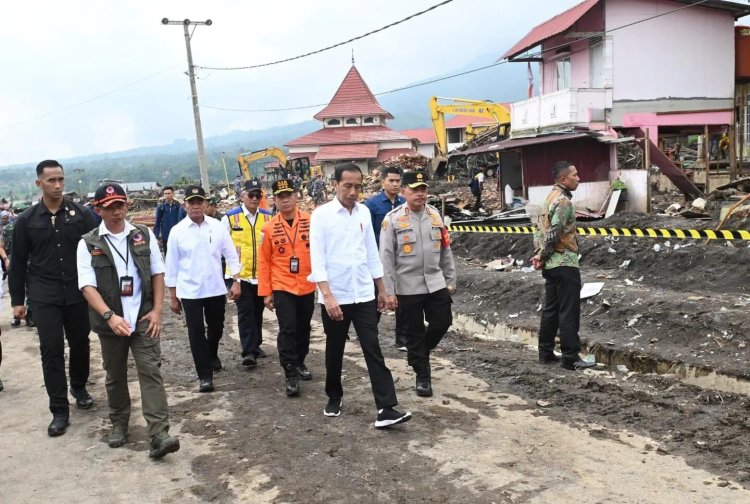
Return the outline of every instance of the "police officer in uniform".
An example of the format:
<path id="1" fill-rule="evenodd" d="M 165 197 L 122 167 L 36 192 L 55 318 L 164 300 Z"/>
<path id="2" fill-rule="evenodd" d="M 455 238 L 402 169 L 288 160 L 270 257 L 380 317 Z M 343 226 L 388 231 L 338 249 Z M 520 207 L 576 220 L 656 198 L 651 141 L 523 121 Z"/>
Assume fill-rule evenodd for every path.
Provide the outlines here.
<path id="1" fill-rule="evenodd" d="M 432 392 L 429 356 L 444 336 L 452 323 L 451 297 L 456 287 L 456 273 L 447 230 L 437 209 L 427 204 L 428 176 L 423 171 L 405 172 L 402 178 L 403 193 L 406 202 L 386 215 L 381 226 L 380 241 L 380 254 L 384 269 L 384 278 L 388 309 L 401 309 L 406 319 L 408 362 L 416 374 L 416 393 L 420 396 L 431 396 Z M 425 330 L 425 319 L 429 325 Z"/>

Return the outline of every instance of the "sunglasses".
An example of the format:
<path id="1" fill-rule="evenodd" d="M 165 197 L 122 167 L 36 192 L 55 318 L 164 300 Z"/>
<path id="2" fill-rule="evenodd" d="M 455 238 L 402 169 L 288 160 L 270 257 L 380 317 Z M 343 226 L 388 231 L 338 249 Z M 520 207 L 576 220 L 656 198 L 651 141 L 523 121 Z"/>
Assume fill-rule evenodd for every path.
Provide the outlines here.
<path id="1" fill-rule="evenodd" d="M 260 199 L 262 198 L 262 194 L 259 192 L 250 192 L 252 193 L 247 193 L 247 197 L 250 199 Z"/>

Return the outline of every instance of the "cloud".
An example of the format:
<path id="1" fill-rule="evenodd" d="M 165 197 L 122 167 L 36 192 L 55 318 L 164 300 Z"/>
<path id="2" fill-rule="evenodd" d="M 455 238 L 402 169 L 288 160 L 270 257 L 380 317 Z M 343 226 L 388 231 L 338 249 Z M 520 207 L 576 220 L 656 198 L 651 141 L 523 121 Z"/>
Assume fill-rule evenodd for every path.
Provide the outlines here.
<path id="1" fill-rule="evenodd" d="M 435 4 L 438 0 L 372 0 L 365 2 L 346 0 L 277 0 L 270 2 L 184 0 L 141 2 L 70 0 L 63 2 L 27 0 L 5 10 L 0 42 L 5 49 L 0 52 L 0 68 L 4 68 L 0 106 L 0 165 L 38 159 L 42 150 L 55 157 L 90 154 L 125 147 L 166 144 L 177 138 L 194 138 L 194 130 L 182 26 L 161 26 L 160 18 L 204 20 L 211 18 L 214 25 L 196 27 L 192 40 L 195 64 L 206 66 L 232 66 L 259 63 L 307 52 L 375 29 Z M 526 0 L 522 9 L 509 0 L 456 0 L 449 4 L 406 23 L 352 44 L 301 60 L 257 70 L 229 72 L 200 69 L 197 84 L 201 104 L 235 108 L 264 108 L 289 107 L 328 102 L 349 67 L 353 47 L 358 68 L 376 93 L 457 69 L 481 54 L 496 50 L 499 55 L 533 26 L 579 0 Z M 256 114 L 224 112 L 203 108 L 204 136 L 219 135 L 235 129 L 258 129 L 310 119 L 316 110 Z M 30 122 L 23 122 L 117 88 L 174 65 L 172 70 L 98 100 Z"/>

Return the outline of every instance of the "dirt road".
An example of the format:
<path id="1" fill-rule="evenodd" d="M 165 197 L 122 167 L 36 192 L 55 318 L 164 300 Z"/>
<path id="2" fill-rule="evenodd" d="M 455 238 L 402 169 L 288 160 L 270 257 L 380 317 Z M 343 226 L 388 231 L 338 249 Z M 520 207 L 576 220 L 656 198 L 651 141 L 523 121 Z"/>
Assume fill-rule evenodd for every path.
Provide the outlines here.
<path id="1" fill-rule="evenodd" d="M 662 439 L 653 439 L 616 412 L 599 424 L 609 394 L 617 408 L 622 408 L 630 389 L 612 385 L 612 380 L 595 374 L 572 373 L 534 363 L 534 352 L 519 344 L 481 341 L 470 336 L 452 333 L 436 356 L 433 398 L 419 399 L 413 392 L 413 375 L 406 367 L 404 355 L 384 343 L 387 360 L 395 374 L 401 407 L 413 411 L 414 421 L 385 432 L 372 428 L 375 412 L 364 363 L 356 341 L 347 346 L 344 407 L 340 418 L 324 418 L 323 367 L 324 339 L 316 312 L 312 348 L 308 363 L 315 376 L 312 382 L 303 382 L 302 397 L 288 400 L 283 394 L 283 378 L 274 353 L 274 318 L 265 321 L 265 348 L 271 355 L 250 373 L 240 366 L 239 345 L 230 319 L 220 352 L 226 369 L 215 376 L 216 393 L 199 395 L 182 320 L 168 316 L 163 340 L 164 372 L 171 408 L 172 432 L 180 436 L 182 450 L 155 463 L 147 458 L 147 438 L 138 400 L 136 382 L 130 384 L 134 400 L 130 442 L 120 449 L 109 449 L 104 440 L 109 429 L 98 342 L 92 334 L 92 372 L 89 389 L 97 402 L 92 411 L 73 410 L 68 434 L 50 439 L 45 430 L 49 420 L 35 331 L 9 328 L 4 314 L 3 333 L 4 360 L 0 373 L 6 388 L 0 395 L 0 503 L 42 502 L 284 502 L 537 503 L 750 502 L 750 492 L 718 470 L 674 454 Z M 392 331 L 393 319 L 387 316 L 382 323 L 386 332 Z"/>

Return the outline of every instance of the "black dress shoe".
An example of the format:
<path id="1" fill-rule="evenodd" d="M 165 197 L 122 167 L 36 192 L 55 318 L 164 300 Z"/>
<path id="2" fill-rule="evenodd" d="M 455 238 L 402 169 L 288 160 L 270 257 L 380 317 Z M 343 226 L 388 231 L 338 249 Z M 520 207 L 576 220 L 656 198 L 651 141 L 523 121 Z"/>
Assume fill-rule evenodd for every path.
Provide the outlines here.
<path id="1" fill-rule="evenodd" d="M 75 398 L 77 407 L 80 409 L 89 409 L 93 406 L 94 402 L 92 397 L 87 391 L 85 387 L 80 388 L 76 388 L 70 387 L 70 394 Z"/>
<path id="2" fill-rule="evenodd" d="M 538 359 L 540 363 L 545 364 L 549 364 L 558 363 L 561 361 L 561 357 L 560 357 L 553 353 L 545 354 L 540 353 Z"/>
<path id="3" fill-rule="evenodd" d="M 263 358 L 267 357 L 267 354 L 262 348 L 258 347 L 257 354 L 257 358 Z"/>
<path id="4" fill-rule="evenodd" d="M 305 381 L 309 381 L 312 379 L 312 375 L 304 363 L 303 363 L 296 366 L 295 365 L 295 370 L 299 378 Z"/>
<path id="5" fill-rule="evenodd" d="M 286 382 L 285 386 L 286 390 L 286 395 L 289 397 L 295 397 L 300 394 L 300 390 L 299 377 L 297 376 L 286 376 Z"/>
<path id="6" fill-rule="evenodd" d="M 579 358 L 578 360 L 573 361 L 561 360 L 560 364 L 564 369 L 573 370 L 579 370 L 596 367 L 596 362 L 588 362 L 583 360 Z"/>
<path id="7" fill-rule="evenodd" d="M 66 432 L 66 430 L 69 425 L 69 414 L 57 414 L 53 416 L 52 422 L 48 425 L 48 434 L 50 437 L 54 437 L 62 435 Z"/>
<path id="8" fill-rule="evenodd" d="M 212 358 L 212 367 L 215 372 L 222 371 L 223 367 L 222 363 L 218 356 L 214 358 Z"/>
<path id="9" fill-rule="evenodd" d="M 213 379 L 201 379 L 199 385 L 199 392 L 205 393 L 214 391 L 214 386 L 212 380 Z"/>
<path id="10" fill-rule="evenodd" d="M 257 361 L 255 356 L 251 354 L 249 354 L 244 357 L 242 361 L 242 366 L 249 368 L 256 367 L 257 365 Z"/>
<path id="11" fill-rule="evenodd" d="M 18 327 L 22 324 L 21 323 L 20 319 L 17 318 L 13 318 L 11 322 L 11 326 L 14 327 Z"/>
<path id="12" fill-rule="evenodd" d="M 430 378 L 421 378 L 423 379 L 418 378 L 416 383 L 416 387 L 415 387 L 417 395 L 421 397 L 429 397 L 433 395 Z"/>

